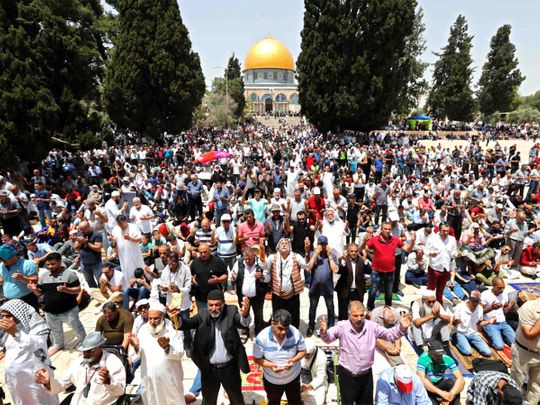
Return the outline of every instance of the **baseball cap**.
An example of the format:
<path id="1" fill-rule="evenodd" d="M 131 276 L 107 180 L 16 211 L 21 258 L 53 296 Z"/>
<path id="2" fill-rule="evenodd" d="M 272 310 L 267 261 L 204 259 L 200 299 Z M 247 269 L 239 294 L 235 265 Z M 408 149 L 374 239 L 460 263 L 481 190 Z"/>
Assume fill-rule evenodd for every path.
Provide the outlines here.
<path id="1" fill-rule="evenodd" d="M 328 238 L 326 236 L 322 235 L 321 234 L 318 238 L 318 243 L 321 244 L 328 244 Z"/>
<path id="2" fill-rule="evenodd" d="M 232 219 L 230 215 L 231 214 L 225 214 L 221 216 L 221 221 L 231 221 Z"/>
<path id="3" fill-rule="evenodd" d="M 444 348 L 441 342 L 437 340 L 434 340 L 428 343 L 428 347 L 429 351 L 435 354 L 441 355 L 444 354 Z"/>
<path id="4" fill-rule="evenodd" d="M 412 392 L 413 388 L 413 373 L 409 366 L 402 364 L 397 366 L 396 365 L 394 372 L 395 382 L 399 390 L 404 393 L 408 393 Z"/>

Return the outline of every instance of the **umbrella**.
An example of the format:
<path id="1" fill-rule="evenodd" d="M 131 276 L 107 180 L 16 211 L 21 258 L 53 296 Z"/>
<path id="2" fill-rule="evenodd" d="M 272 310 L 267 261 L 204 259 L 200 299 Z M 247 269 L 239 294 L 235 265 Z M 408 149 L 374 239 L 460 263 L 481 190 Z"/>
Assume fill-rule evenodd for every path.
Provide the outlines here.
<path id="1" fill-rule="evenodd" d="M 215 160 L 223 158 L 228 158 L 232 156 L 232 154 L 228 152 L 224 151 L 210 151 L 203 154 L 197 159 L 196 159 L 194 163 L 201 163 L 203 164 L 208 163 Z"/>

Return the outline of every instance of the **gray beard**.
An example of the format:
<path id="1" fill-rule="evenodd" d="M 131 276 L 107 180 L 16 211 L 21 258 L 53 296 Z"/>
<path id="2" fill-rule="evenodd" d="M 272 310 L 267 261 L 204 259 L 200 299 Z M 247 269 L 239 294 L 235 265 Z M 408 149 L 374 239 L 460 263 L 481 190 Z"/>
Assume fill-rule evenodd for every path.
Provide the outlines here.
<path id="1" fill-rule="evenodd" d="M 423 304 L 424 311 L 425 315 L 430 315 L 432 312 L 432 307 L 429 306 L 425 304 Z"/>
<path id="2" fill-rule="evenodd" d="M 148 329 L 150 333 L 153 337 L 157 337 L 164 331 L 165 327 L 165 321 L 163 320 L 155 327 L 154 327 L 149 324 L 148 325 Z"/>

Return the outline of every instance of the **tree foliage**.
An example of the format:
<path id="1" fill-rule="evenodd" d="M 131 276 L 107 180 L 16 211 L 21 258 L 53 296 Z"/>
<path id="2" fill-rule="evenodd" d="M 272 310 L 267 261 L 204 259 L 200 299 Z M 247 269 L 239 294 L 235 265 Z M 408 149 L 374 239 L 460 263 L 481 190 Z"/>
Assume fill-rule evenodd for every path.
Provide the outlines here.
<path id="1" fill-rule="evenodd" d="M 491 114 L 495 111 L 510 111 L 518 89 L 525 78 L 518 68 L 518 61 L 515 55 L 516 48 L 510 41 L 511 25 L 503 25 L 497 31 L 495 35 L 491 38 L 490 50 L 479 81 L 479 86 L 478 99 L 481 113 L 485 115 Z"/>
<path id="2" fill-rule="evenodd" d="M 408 86 L 418 80 L 424 69 L 415 62 L 423 46 L 421 17 L 416 11 L 417 0 L 305 0 L 304 26 L 301 34 L 302 38 L 301 52 L 297 62 L 300 102 L 303 112 L 311 122 L 321 130 L 351 129 L 366 130 L 377 128 L 384 124 L 401 99 L 406 95 Z"/>
<path id="3" fill-rule="evenodd" d="M 104 12 L 98 0 L 2 0 L 0 4 L 0 156 L 3 165 L 14 165 L 20 160 L 39 161 L 50 149 L 53 136 L 71 144 L 88 138 L 102 130 L 101 116 L 94 110 L 99 103 L 98 84 L 103 75 L 104 33 L 98 27 Z"/>
<path id="4" fill-rule="evenodd" d="M 219 128 L 221 129 L 230 127 L 235 125 L 235 112 L 237 108 L 236 102 L 231 97 L 224 94 L 216 93 L 212 92 L 205 96 L 203 104 L 206 106 L 206 115 L 205 124 L 215 128 Z"/>
<path id="5" fill-rule="evenodd" d="M 112 51 L 112 58 L 108 67 L 104 95 L 107 110 L 111 118 L 119 128 L 127 129 L 156 138 L 165 131 L 174 133 L 189 127 L 192 122 L 193 111 L 199 106 L 205 91 L 205 85 L 198 54 L 192 51 L 187 28 L 183 24 L 177 2 L 173 0 L 138 1 L 134 0 L 114 0 L 112 3 L 118 11 L 118 23 L 116 36 L 112 39 L 115 47 Z"/>
<path id="6" fill-rule="evenodd" d="M 439 57 L 434 68 L 432 88 L 427 101 L 428 106 L 434 117 L 441 119 L 447 118 L 456 121 L 470 121 L 473 117 L 475 105 L 471 88 L 472 74 L 473 73 L 471 51 L 473 37 L 467 33 L 468 27 L 465 17 L 459 15 L 451 28 L 448 43 L 437 56 Z"/>
<path id="7" fill-rule="evenodd" d="M 241 68 L 239 60 L 233 54 L 229 59 L 227 67 L 224 73 L 224 77 L 214 79 L 212 86 L 212 92 L 224 95 L 228 94 L 233 99 L 236 104 L 236 109 L 234 112 L 235 119 L 239 121 L 243 119 L 246 105 L 244 85 L 241 75 Z"/>

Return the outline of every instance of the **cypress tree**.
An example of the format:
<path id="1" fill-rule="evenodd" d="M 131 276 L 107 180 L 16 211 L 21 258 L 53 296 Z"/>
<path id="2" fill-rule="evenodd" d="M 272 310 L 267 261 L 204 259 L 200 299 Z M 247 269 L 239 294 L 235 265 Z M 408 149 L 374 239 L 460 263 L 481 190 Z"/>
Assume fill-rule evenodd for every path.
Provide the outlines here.
<path id="1" fill-rule="evenodd" d="M 228 61 L 227 67 L 225 70 L 223 78 L 215 78 L 212 84 L 212 92 L 221 94 L 225 96 L 227 92 L 234 102 L 236 106 L 234 112 L 234 118 L 240 121 L 243 117 L 246 104 L 244 93 L 244 83 L 241 76 L 241 67 L 238 58 L 233 54 Z"/>
<path id="2" fill-rule="evenodd" d="M 98 84 L 103 74 L 103 60 L 98 48 L 102 45 L 102 36 L 96 29 L 97 22 L 104 14 L 98 0 L 75 0 L 68 2 L 60 0 L 5 0 L 0 3 L 0 155 L 3 165 L 14 165 L 20 160 L 36 161 L 45 156 L 52 144 L 52 138 L 56 137 L 69 143 L 78 142 L 82 139 L 92 139 L 100 129 L 100 117 L 93 111 L 99 97 Z"/>
<path id="3" fill-rule="evenodd" d="M 479 81 L 479 86 L 478 99 L 481 113 L 488 116 L 496 111 L 506 112 L 512 110 L 512 105 L 518 89 L 525 78 L 518 68 L 518 61 L 515 55 L 516 48 L 510 41 L 511 25 L 503 25 L 497 30 L 496 34 L 492 37 L 490 45 L 490 50 Z"/>
<path id="4" fill-rule="evenodd" d="M 304 27 L 302 31 L 302 49 L 297 63 L 300 101 L 303 113 L 322 131 L 343 129 L 370 130 L 381 127 L 395 108 L 406 87 L 418 74 L 413 67 L 412 59 L 418 57 L 409 46 L 415 35 L 415 25 L 421 16 L 416 13 L 416 0 L 305 0 Z"/>
<path id="5" fill-rule="evenodd" d="M 428 107 L 436 118 L 442 119 L 446 118 L 457 121 L 469 121 L 473 118 L 474 106 L 473 93 L 471 89 L 472 73 L 473 73 L 471 51 L 473 37 L 467 33 L 468 27 L 465 17 L 459 15 L 450 30 L 450 34 L 447 45 L 443 48 L 441 53 L 436 54 L 439 58 L 435 64 L 432 87 L 427 100 Z"/>
<path id="6" fill-rule="evenodd" d="M 173 0 L 140 1 L 136 0 L 115 0 L 114 4 L 119 13 L 117 32 L 113 40 L 115 47 L 112 51 L 112 58 L 107 70 L 107 80 L 104 93 L 106 108 L 112 120 L 121 128 L 127 129 L 156 138 L 165 131 L 174 133 L 189 127 L 192 122 L 192 114 L 201 102 L 205 89 L 205 85 L 198 54 L 192 51 L 187 28 L 183 24 L 177 2 Z"/>

